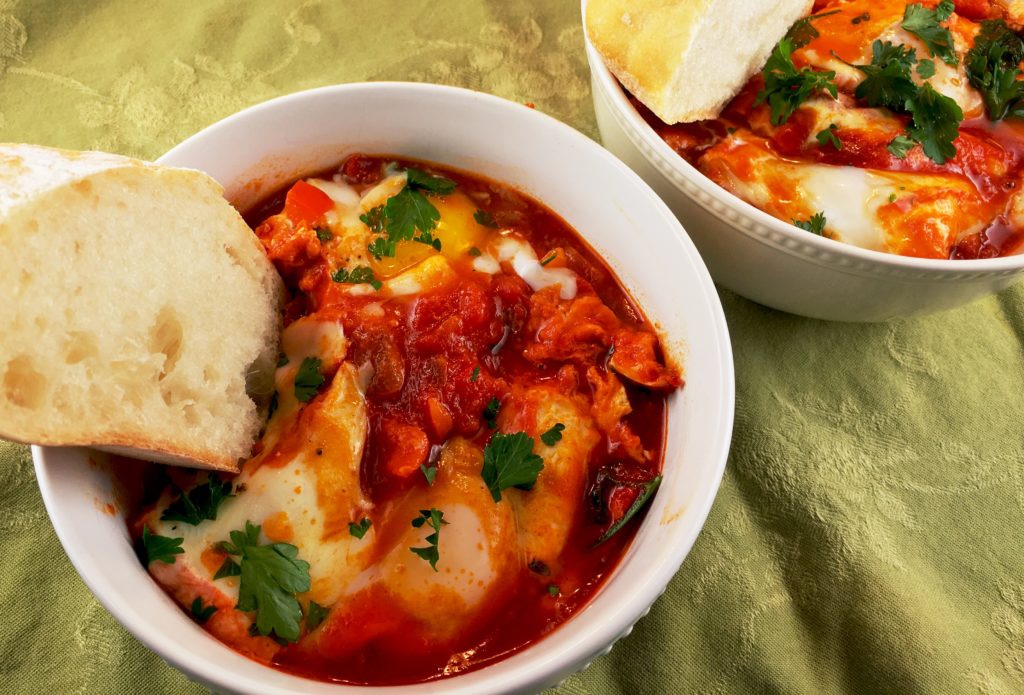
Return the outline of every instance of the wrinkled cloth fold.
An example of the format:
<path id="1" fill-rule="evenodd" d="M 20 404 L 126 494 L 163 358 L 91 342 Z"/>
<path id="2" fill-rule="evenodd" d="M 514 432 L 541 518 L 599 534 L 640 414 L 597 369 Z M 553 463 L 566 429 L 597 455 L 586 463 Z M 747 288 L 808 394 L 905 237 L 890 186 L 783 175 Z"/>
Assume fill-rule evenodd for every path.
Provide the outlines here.
<path id="1" fill-rule="evenodd" d="M 870 325 L 826 323 L 778 313 L 722 291 L 737 364 L 737 407 L 734 443 L 722 487 L 704 531 L 663 597 L 613 651 L 555 689 L 560 693 L 978 693 L 1000 695 L 1024 692 L 1024 290 L 1019 287 L 955 311 L 914 320 Z M 372 0 L 239 3 L 227 0 L 92 3 L 49 0 L 10 0 L 0 3 L 0 132 L 3 139 L 79 149 L 97 148 L 151 159 L 213 121 L 266 98 L 322 85 L 367 80 L 429 81 L 464 86 L 529 103 L 596 138 L 577 2 Z M 26 447 L 0 442 L 0 681 L 13 693 L 205 693 L 128 634 L 91 595 L 68 561 L 45 514 Z"/>

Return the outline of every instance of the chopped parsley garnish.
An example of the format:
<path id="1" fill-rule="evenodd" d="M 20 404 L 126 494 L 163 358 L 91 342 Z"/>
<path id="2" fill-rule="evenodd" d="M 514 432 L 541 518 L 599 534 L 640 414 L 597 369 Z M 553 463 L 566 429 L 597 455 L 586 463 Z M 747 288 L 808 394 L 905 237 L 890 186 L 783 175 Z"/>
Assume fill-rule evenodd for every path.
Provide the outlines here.
<path id="1" fill-rule="evenodd" d="M 470 377 L 470 382 L 476 382 L 480 375 L 480 367 L 476 366 L 473 370 Z"/>
<path id="2" fill-rule="evenodd" d="M 433 486 L 438 470 L 436 465 L 428 466 L 424 464 L 420 464 L 419 469 L 423 475 L 427 482 L 428 486 Z"/>
<path id="3" fill-rule="evenodd" d="M 314 230 L 319 241 L 324 242 L 329 241 L 333 239 L 333 234 L 328 228 L 324 227 L 318 227 Z"/>
<path id="4" fill-rule="evenodd" d="M 853 65 L 866 76 L 855 90 L 855 96 L 873 107 L 883 107 L 910 114 L 913 119 L 906 130 L 909 138 L 921 145 L 926 155 L 939 165 L 956 155 L 955 141 L 959 133 L 959 125 L 964 115 L 954 100 L 935 91 L 929 82 L 919 86 L 912 79 L 911 70 L 918 61 L 915 49 L 876 40 L 872 45 L 872 63 L 868 65 Z"/>
<path id="5" fill-rule="evenodd" d="M 935 67 L 935 62 L 932 60 L 925 59 L 919 61 L 916 68 L 918 75 L 923 79 L 928 79 L 934 76 L 936 70 Z"/>
<path id="6" fill-rule="evenodd" d="M 476 246 L 472 246 L 467 251 L 468 255 L 472 257 L 478 257 L 482 255 L 482 251 Z"/>
<path id="7" fill-rule="evenodd" d="M 870 20 L 870 14 L 867 12 L 865 12 L 855 17 L 851 20 L 851 24 L 856 25 L 866 21 Z"/>
<path id="8" fill-rule="evenodd" d="M 976 38 L 974 45 L 965 58 L 966 69 L 970 84 L 981 93 L 988 118 L 997 122 L 1007 117 L 1024 118 L 1024 82 L 1020 81 L 1020 63 L 1024 58 L 1024 40 L 1001 20 L 987 20 L 982 23 L 981 31 Z"/>
<path id="9" fill-rule="evenodd" d="M 309 564 L 298 558 L 298 547 L 285 543 L 259 544 L 261 527 L 246 521 L 245 531 L 231 531 L 230 542 L 221 543 L 221 549 L 231 555 L 240 556 L 240 578 L 237 608 L 242 611 L 256 611 L 256 630 L 263 636 L 274 634 L 280 639 L 290 642 L 297 642 L 300 634 L 301 606 L 294 595 L 310 590 Z"/>
<path id="10" fill-rule="evenodd" d="M 448 195 L 455 190 L 456 184 L 453 180 L 440 176 L 435 176 L 414 168 L 406 169 L 407 183 L 397 194 L 389 198 L 383 206 L 378 206 L 361 215 L 360 219 L 374 232 L 386 235 L 373 240 L 368 246 L 368 251 L 377 259 L 394 256 L 399 241 L 418 241 L 439 250 L 442 242 L 431 234 L 440 220 L 440 211 L 428 200 L 427 195 Z"/>
<path id="11" fill-rule="evenodd" d="M 191 605 L 191 615 L 201 624 L 206 623 L 213 614 L 217 611 L 217 607 L 212 605 L 204 606 L 201 597 L 196 597 Z"/>
<path id="12" fill-rule="evenodd" d="M 172 538 L 149 533 L 148 526 L 143 526 L 142 537 L 142 543 L 145 554 L 145 563 L 147 567 L 154 562 L 158 561 L 168 564 L 174 564 L 176 555 L 185 553 L 182 547 L 184 537 Z"/>
<path id="13" fill-rule="evenodd" d="M 413 168 L 406 169 L 407 177 L 407 186 L 415 190 L 422 190 L 437 195 L 447 195 L 452 193 L 456 188 L 456 183 L 452 180 L 442 176 L 432 175 L 420 170 Z"/>
<path id="14" fill-rule="evenodd" d="M 827 144 L 831 144 L 834 149 L 838 151 L 842 150 L 842 143 L 836 134 L 838 127 L 834 124 L 830 124 L 828 127 L 817 133 L 816 138 L 821 148 L 824 148 Z"/>
<path id="15" fill-rule="evenodd" d="M 540 263 L 541 266 L 545 266 L 553 261 L 557 257 L 557 253 L 553 251 L 544 259 Z"/>
<path id="16" fill-rule="evenodd" d="M 495 502 L 500 502 L 502 491 L 512 487 L 528 490 L 532 488 L 544 467 L 543 458 L 533 453 L 534 440 L 523 432 L 509 434 L 495 433 L 485 448 L 481 474 Z"/>
<path id="17" fill-rule="evenodd" d="M 220 480 L 217 476 L 211 475 L 204 484 L 195 486 L 187 493 L 182 492 L 179 497 L 166 508 L 161 515 L 161 520 L 170 521 L 180 521 L 195 526 L 205 520 L 216 520 L 218 507 L 226 499 L 234 496 L 230 482 Z"/>
<path id="18" fill-rule="evenodd" d="M 955 8 L 952 0 L 941 0 L 935 9 L 930 9 L 920 4 L 911 4 L 906 6 L 902 24 L 902 28 L 915 35 L 925 43 L 932 56 L 938 57 L 951 66 L 956 66 L 958 61 L 954 49 L 953 39 L 949 29 L 940 25 L 949 19 Z"/>
<path id="19" fill-rule="evenodd" d="M 228 577 L 239 576 L 241 573 L 241 568 L 239 564 L 229 557 L 227 557 L 213 577 L 214 580 Z"/>
<path id="20" fill-rule="evenodd" d="M 487 211 L 478 209 L 474 214 L 474 220 L 482 226 L 490 228 L 497 228 L 498 226 L 496 222 L 495 222 L 491 213 Z"/>
<path id="21" fill-rule="evenodd" d="M 926 155 L 936 163 L 942 164 L 956 156 L 956 149 L 954 142 L 959 134 L 959 125 L 963 118 L 963 112 L 954 100 L 937 92 L 929 83 L 925 83 L 919 91 L 917 98 L 911 103 L 909 109 L 913 119 L 907 131 L 910 138 L 921 144 Z"/>
<path id="22" fill-rule="evenodd" d="M 802 220 L 792 219 L 793 225 L 803 230 L 821 236 L 824 231 L 826 223 L 826 219 L 823 213 L 817 212 L 807 220 Z"/>
<path id="23" fill-rule="evenodd" d="M 334 282 L 346 284 L 370 284 L 374 290 L 380 290 L 382 286 L 381 282 L 375 278 L 374 274 L 371 268 L 367 266 L 357 266 L 350 271 L 344 268 L 340 268 L 330 276 Z"/>
<path id="24" fill-rule="evenodd" d="M 312 631 L 321 624 L 330 610 L 314 601 L 310 600 L 305 615 L 305 622 L 307 631 Z"/>
<path id="25" fill-rule="evenodd" d="M 482 414 L 489 428 L 492 429 L 496 428 L 497 424 L 496 420 L 500 409 L 500 402 L 496 397 L 492 397 L 486 406 Z"/>
<path id="26" fill-rule="evenodd" d="M 893 192 L 889 195 L 888 199 L 889 203 L 895 203 L 897 199 L 897 194 Z"/>
<path id="27" fill-rule="evenodd" d="M 439 534 L 442 524 L 447 526 L 448 522 L 443 520 L 443 512 L 434 508 L 427 510 L 421 510 L 420 515 L 412 520 L 411 525 L 415 528 L 421 528 L 425 523 L 434 531 L 424 539 L 429 544 L 425 547 L 410 547 L 410 551 L 429 563 L 432 569 L 437 572 L 436 565 L 439 559 L 439 552 L 438 548 Z"/>
<path id="28" fill-rule="evenodd" d="M 887 150 L 896 157 L 901 159 L 906 157 L 909 152 L 915 145 L 914 141 L 908 137 L 903 135 L 899 135 L 892 140 L 887 147 Z"/>
<path id="29" fill-rule="evenodd" d="M 780 125 L 786 122 L 796 109 L 811 97 L 815 92 L 824 91 L 837 99 L 838 92 L 833 71 L 818 72 L 806 67 L 797 70 L 791 58 L 794 43 L 784 38 L 774 49 L 763 70 L 764 87 L 757 95 L 754 106 L 767 102 L 771 111 L 771 122 L 775 125 Z"/>
<path id="30" fill-rule="evenodd" d="M 839 13 L 840 9 L 822 13 L 802 18 L 793 24 L 785 36 L 792 44 L 794 50 L 807 45 L 820 36 L 819 31 L 814 27 L 812 22 L 818 19 Z"/>
<path id="31" fill-rule="evenodd" d="M 376 233 L 381 233 L 384 229 L 385 220 L 384 213 L 384 205 L 379 205 L 372 208 L 358 218 L 371 229 L 370 230 Z"/>
<path id="32" fill-rule="evenodd" d="M 562 433 L 565 429 L 565 426 L 561 423 L 557 423 L 547 431 L 540 435 L 540 438 L 543 443 L 548 446 L 554 446 L 562 437 Z"/>
<path id="33" fill-rule="evenodd" d="M 561 593 L 560 589 L 557 585 L 553 584 L 549 584 L 547 588 L 548 594 L 552 597 L 558 597 Z"/>
<path id="34" fill-rule="evenodd" d="M 413 239 L 415 241 L 433 247 L 436 251 L 441 251 L 441 243 L 440 239 L 433 236 L 432 234 L 424 232 L 419 236 Z"/>
<path id="35" fill-rule="evenodd" d="M 320 373 L 321 359 L 313 357 L 305 357 L 302 362 L 294 380 L 294 394 L 298 401 L 305 403 L 313 399 L 325 381 L 325 377 Z"/>
<path id="36" fill-rule="evenodd" d="M 349 531 L 350 535 L 358 539 L 362 539 L 371 527 L 373 522 L 368 517 L 364 517 L 358 522 L 353 522 L 348 524 Z"/>
<path id="37" fill-rule="evenodd" d="M 907 104 L 915 98 L 918 87 L 911 77 L 910 70 L 917 61 L 915 49 L 877 40 L 872 43 L 872 62 L 867 65 L 853 65 L 866 76 L 858 85 L 855 91 L 855 97 L 865 101 L 869 106 L 884 107 L 900 111 L 908 110 Z"/>
<path id="38" fill-rule="evenodd" d="M 605 533 L 595 542 L 595 546 L 602 544 L 618 532 L 640 511 L 656 491 L 662 481 L 662 476 L 658 475 L 649 482 L 621 518 L 605 531 Z"/>

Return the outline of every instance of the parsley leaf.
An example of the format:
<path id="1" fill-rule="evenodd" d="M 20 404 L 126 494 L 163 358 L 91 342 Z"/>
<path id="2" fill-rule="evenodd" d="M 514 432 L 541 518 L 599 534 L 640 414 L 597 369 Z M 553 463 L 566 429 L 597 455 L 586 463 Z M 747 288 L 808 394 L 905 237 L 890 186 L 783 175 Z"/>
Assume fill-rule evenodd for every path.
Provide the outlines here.
<path id="1" fill-rule="evenodd" d="M 866 101 L 869 106 L 882 107 L 911 114 L 913 120 L 907 129 L 907 136 L 921 145 L 926 155 L 938 164 L 942 164 L 956 155 L 955 141 L 959 133 L 959 125 L 964 115 L 954 100 L 935 91 L 929 82 L 919 86 L 911 78 L 911 70 L 917 62 L 915 49 L 876 40 L 872 46 L 873 59 L 870 65 L 853 65 L 865 75 L 865 79 L 856 87 L 855 96 Z"/>
<path id="2" fill-rule="evenodd" d="M 918 62 L 916 70 L 919 76 L 923 79 L 928 79 L 934 76 L 936 70 L 934 61 L 925 59 Z"/>
<path id="3" fill-rule="evenodd" d="M 374 290 L 380 290 L 382 286 L 381 282 L 375 278 L 374 274 L 371 268 L 367 266 L 357 266 L 350 271 L 344 268 L 340 268 L 330 276 L 334 282 L 346 284 L 370 284 Z"/>
<path id="4" fill-rule="evenodd" d="M 294 394 L 299 401 L 305 403 L 313 399 L 324 382 L 326 378 L 320 373 L 321 359 L 313 357 L 305 357 L 294 379 Z"/>
<path id="5" fill-rule="evenodd" d="M 796 69 L 791 57 L 794 43 L 784 38 L 774 49 L 763 70 L 764 88 L 757 93 L 754 106 L 767 102 L 771 110 L 771 122 L 775 125 L 780 125 L 786 122 L 796 109 L 815 93 L 824 90 L 836 99 L 838 92 L 834 81 L 835 75 L 833 71 L 817 72 L 809 68 Z"/>
<path id="6" fill-rule="evenodd" d="M 318 227 L 315 229 L 315 233 L 319 241 L 324 242 L 329 241 L 333 239 L 333 234 L 328 228 L 322 227 Z"/>
<path id="7" fill-rule="evenodd" d="M 360 215 L 359 219 L 370 228 L 372 232 L 379 233 L 383 231 L 385 222 L 384 211 L 384 205 L 379 205 Z"/>
<path id="8" fill-rule="evenodd" d="M 441 251 L 441 243 L 440 239 L 435 237 L 430 232 L 423 232 L 412 240 L 433 247 L 436 251 Z"/>
<path id="9" fill-rule="evenodd" d="M 182 492 L 177 500 L 168 505 L 161 515 L 161 520 L 170 521 L 180 521 L 195 526 L 205 520 L 216 520 L 218 507 L 226 499 L 234 496 L 229 482 L 220 480 L 217 476 L 210 475 L 204 484 L 195 486 L 187 493 Z"/>
<path id="10" fill-rule="evenodd" d="M 238 563 L 229 557 L 228 556 L 214 575 L 213 578 L 215 580 L 227 577 L 239 576 L 241 573 L 241 569 Z"/>
<path id="11" fill-rule="evenodd" d="M 221 547 L 231 555 L 241 555 L 239 594 L 237 605 L 238 610 L 256 612 L 256 626 L 259 634 L 266 636 L 272 633 L 281 639 L 290 642 L 297 642 L 300 632 L 299 622 L 302 617 L 301 607 L 294 594 L 310 590 L 309 564 L 297 558 L 298 548 L 286 543 L 259 544 L 261 527 L 246 521 L 245 531 L 231 531 L 229 543 L 223 543 Z"/>
<path id="12" fill-rule="evenodd" d="M 482 255 L 482 251 L 476 246 L 472 246 L 467 251 L 468 255 L 472 257 L 478 257 Z"/>
<path id="13" fill-rule="evenodd" d="M 907 131 L 909 136 L 921 145 L 926 155 L 939 165 L 956 156 L 956 148 L 953 144 L 959 134 L 959 125 L 963 118 L 963 112 L 954 100 L 937 92 L 929 83 L 925 83 L 909 107 L 913 120 Z"/>
<path id="14" fill-rule="evenodd" d="M 423 464 L 420 464 L 419 469 L 421 471 L 429 486 L 433 486 L 438 471 L 437 466 L 427 466 Z"/>
<path id="15" fill-rule="evenodd" d="M 495 502 L 500 502 L 502 490 L 512 487 L 531 489 L 544 467 L 543 458 L 533 453 L 534 439 L 521 432 L 511 434 L 495 433 L 485 448 L 481 474 L 490 491 Z"/>
<path id="16" fill-rule="evenodd" d="M 206 623 L 213 614 L 217 611 L 217 607 L 212 605 L 204 606 L 201 597 L 196 597 L 191 605 L 191 612 L 193 617 L 201 624 Z"/>
<path id="17" fill-rule="evenodd" d="M 364 517 L 357 523 L 349 523 L 348 526 L 350 535 L 358 539 L 362 539 L 371 527 L 373 522 L 368 517 Z"/>
<path id="18" fill-rule="evenodd" d="M 792 221 L 793 225 L 805 231 L 810 232 L 819 236 L 823 234 L 826 223 L 826 219 L 823 213 L 817 212 L 805 221 L 794 219 Z"/>
<path id="19" fill-rule="evenodd" d="M 473 368 L 470 378 L 470 382 L 476 382 L 480 375 L 480 367 L 479 365 Z"/>
<path id="20" fill-rule="evenodd" d="M 643 507 L 656 491 L 662 481 L 662 476 L 658 475 L 645 486 L 643 490 L 633 503 L 621 518 L 610 527 L 605 532 L 595 543 L 594 546 L 602 544 L 623 528 Z"/>
<path id="21" fill-rule="evenodd" d="M 547 588 L 548 594 L 552 597 L 558 597 L 561 593 L 560 589 L 557 585 L 553 584 L 549 584 Z"/>
<path id="22" fill-rule="evenodd" d="M 310 600 L 307 609 L 305 616 L 305 620 L 307 631 L 312 631 L 321 624 L 330 610 L 314 601 Z"/>
<path id="23" fill-rule="evenodd" d="M 915 146 L 915 142 L 908 137 L 903 135 L 899 135 L 892 140 L 887 147 L 887 150 L 896 157 L 901 159 L 906 157 L 910 150 Z"/>
<path id="24" fill-rule="evenodd" d="M 455 191 L 456 183 L 452 180 L 442 176 L 432 175 L 415 168 L 406 168 L 407 180 L 407 186 L 414 190 L 422 190 L 437 195 L 447 195 Z"/>
<path id="25" fill-rule="evenodd" d="M 427 199 L 423 194 L 406 186 L 397 194 L 388 199 L 385 205 L 386 231 L 391 241 L 412 240 L 416 229 L 424 232 L 428 232 L 434 229 L 440 218 L 440 213 Z"/>
<path id="26" fill-rule="evenodd" d="M 938 57 L 951 66 L 956 66 L 958 62 L 954 49 L 953 40 L 948 28 L 941 26 L 941 22 L 948 20 L 954 9 L 953 0 L 942 0 L 934 10 L 927 8 L 920 4 L 911 4 L 906 6 L 902 24 L 902 28 L 915 35 L 925 43 L 932 56 Z"/>
<path id="27" fill-rule="evenodd" d="M 884 107 L 900 111 L 905 110 L 908 102 L 916 96 L 918 88 L 910 74 L 910 69 L 917 61 L 915 49 L 878 40 L 872 43 L 872 63 L 867 65 L 853 65 L 866 76 L 858 85 L 855 91 L 855 97 L 864 100 L 869 106 Z"/>
<path id="28" fill-rule="evenodd" d="M 557 256 L 557 252 L 552 251 L 545 259 L 544 259 L 539 262 L 542 267 L 552 262 Z"/>
<path id="29" fill-rule="evenodd" d="M 411 525 L 415 528 L 421 528 L 425 523 L 435 531 L 426 537 L 427 547 L 410 547 L 410 551 L 428 562 L 433 570 L 437 572 L 436 565 L 439 559 L 439 552 L 438 548 L 439 534 L 442 525 L 447 525 L 449 522 L 443 520 L 443 512 L 433 508 L 426 510 L 421 510 L 419 516 L 412 520 Z"/>
<path id="30" fill-rule="evenodd" d="M 378 261 L 385 257 L 391 257 L 395 256 L 397 248 L 396 243 L 382 236 L 373 240 L 368 246 L 368 250 Z"/>
<path id="31" fill-rule="evenodd" d="M 800 19 L 791 26 L 785 37 L 786 39 L 790 40 L 795 50 L 807 45 L 820 36 L 819 31 L 813 26 L 812 22 L 818 19 L 839 13 L 839 9 L 805 17 Z"/>
<path id="32" fill-rule="evenodd" d="M 836 134 L 838 127 L 834 124 L 830 124 L 828 127 L 817 133 L 816 138 L 821 148 L 824 148 L 826 144 L 831 144 L 836 151 L 842 150 L 842 143 Z"/>
<path id="33" fill-rule="evenodd" d="M 982 21 L 982 28 L 966 58 L 966 69 L 970 84 L 981 93 L 989 119 L 995 121 L 1011 116 L 1020 118 L 1024 117 L 1024 83 L 1018 79 L 1021 73 L 1019 65 L 1024 58 L 1024 40 L 1001 20 Z"/>
<path id="34" fill-rule="evenodd" d="M 562 433 L 565 429 L 565 426 L 561 423 L 557 423 L 547 431 L 540 435 L 540 438 L 543 443 L 548 446 L 554 446 L 562 437 Z"/>
<path id="35" fill-rule="evenodd" d="M 494 429 L 497 425 L 496 421 L 500 408 L 500 402 L 496 397 L 492 397 L 486 406 L 482 414 L 490 429 Z"/>
<path id="36" fill-rule="evenodd" d="M 498 228 L 498 226 L 490 212 L 479 209 L 474 214 L 474 220 L 482 226 L 494 229 Z"/>
<path id="37" fill-rule="evenodd" d="M 182 547 L 184 537 L 172 538 L 149 533 L 148 526 L 143 526 L 142 537 L 142 542 L 145 555 L 145 563 L 147 567 L 154 562 L 158 561 L 168 564 L 174 564 L 176 555 L 185 553 Z"/>

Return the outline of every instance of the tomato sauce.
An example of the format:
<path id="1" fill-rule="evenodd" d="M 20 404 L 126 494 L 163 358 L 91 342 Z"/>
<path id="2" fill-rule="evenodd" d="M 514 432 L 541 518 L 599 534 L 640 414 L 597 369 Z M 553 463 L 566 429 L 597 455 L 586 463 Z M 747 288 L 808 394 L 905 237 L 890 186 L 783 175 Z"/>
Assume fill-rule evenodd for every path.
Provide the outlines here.
<path id="1" fill-rule="evenodd" d="M 349 260 L 319 227 L 331 208 L 330 198 L 304 180 L 285 187 L 244 213 L 289 287 L 285 327 L 306 316 L 342 325 L 348 346 L 347 363 L 372 366 L 364 396 L 369 430 L 358 476 L 362 490 L 377 510 L 386 510 L 426 483 L 422 471 L 454 437 L 483 449 L 493 436 L 532 414 L 512 411 L 499 430 L 486 414 L 492 403 L 505 404 L 522 390 L 545 385 L 588 402 L 600 438 L 580 463 L 583 483 L 572 494 L 573 511 L 566 540 L 553 564 L 524 556 L 456 637 L 439 641 L 389 597 L 387 588 L 374 584 L 331 609 L 331 615 L 315 632 L 307 629 L 296 643 L 282 643 L 249 648 L 249 655 L 280 669 L 319 680 L 378 686 L 428 681 L 485 666 L 540 641 L 588 602 L 620 562 L 634 535 L 643 511 L 603 543 L 597 542 L 629 509 L 661 471 L 666 419 L 666 394 L 683 384 L 677 368 L 667 365 L 654 329 L 604 262 L 562 218 L 533 199 L 495 181 L 437 165 L 385 156 L 353 155 L 338 167 L 316 175 L 366 192 L 396 171 L 411 168 L 450 179 L 475 207 L 490 233 L 524 239 L 548 268 L 566 268 L 576 273 L 576 297 L 561 298 L 559 285 L 535 291 L 504 261 L 496 274 L 476 271 L 473 252 L 450 261 L 457 279 L 404 296 L 351 292 L 352 285 L 332 279 L 332 269 Z M 259 460 L 263 466 L 282 466 L 306 440 L 301 426 Z M 294 521 L 282 512 L 263 519 L 263 533 L 273 541 L 291 541 Z M 207 573 L 223 562 L 223 554 L 213 545 L 200 558 Z M 380 561 L 388 551 L 388 529 L 375 523 Z M 190 596 L 165 583 L 165 588 L 183 602 Z M 377 259 L 377 268 L 400 261 L 402 251 L 393 259 Z M 615 395 L 623 390 L 629 406 L 624 413 Z M 345 516 L 333 524 L 340 532 L 350 520 Z M 161 583 L 178 581 L 163 569 Z M 441 533 L 441 562 L 443 558 L 447 526 Z M 149 483 L 150 503 L 160 486 Z M 227 624 L 223 614 L 210 624 Z"/>

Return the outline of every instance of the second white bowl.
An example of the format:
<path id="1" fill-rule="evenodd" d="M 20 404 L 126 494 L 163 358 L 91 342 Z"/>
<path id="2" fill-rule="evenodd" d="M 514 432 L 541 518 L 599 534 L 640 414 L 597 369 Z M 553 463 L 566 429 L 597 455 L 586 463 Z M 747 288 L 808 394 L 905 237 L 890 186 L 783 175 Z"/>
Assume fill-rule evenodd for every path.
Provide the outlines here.
<path id="1" fill-rule="evenodd" d="M 1024 277 L 1024 254 L 992 259 L 956 261 L 912 258 L 863 249 L 806 233 L 758 209 L 718 186 L 676 153 L 656 133 L 630 103 L 623 90 L 588 39 L 586 49 L 592 76 L 592 92 L 599 130 L 605 146 L 641 176 L 681 219 L 717 283 L 763 305 L 814 318 L 844 321 L 877 321 L 923 314 L 952 308 L 1003 290 Z"/>

